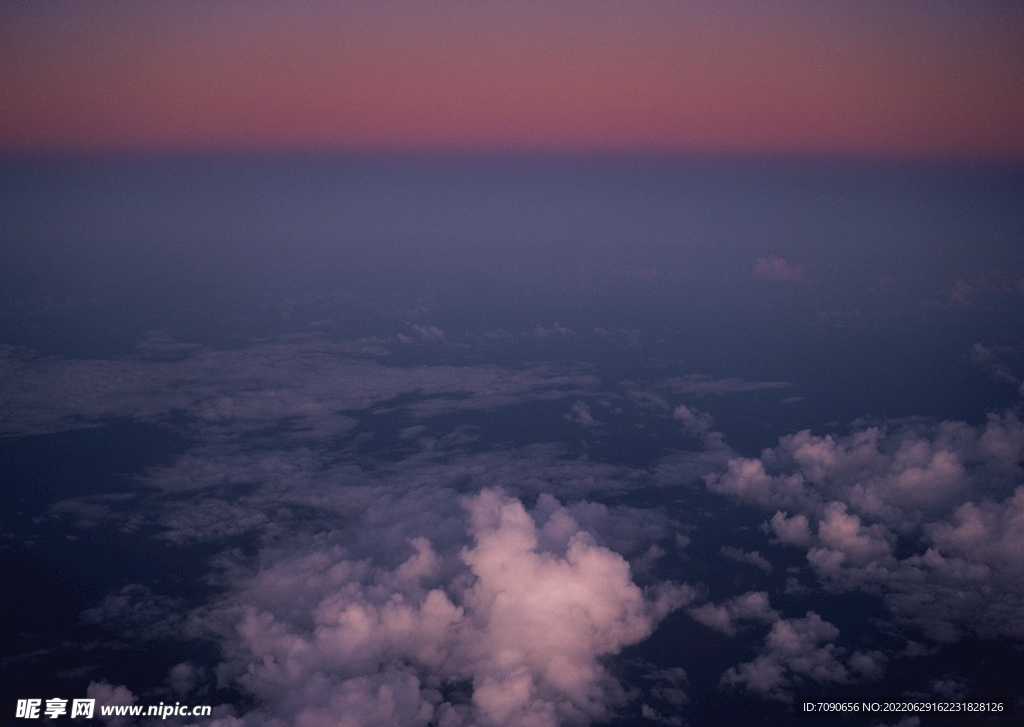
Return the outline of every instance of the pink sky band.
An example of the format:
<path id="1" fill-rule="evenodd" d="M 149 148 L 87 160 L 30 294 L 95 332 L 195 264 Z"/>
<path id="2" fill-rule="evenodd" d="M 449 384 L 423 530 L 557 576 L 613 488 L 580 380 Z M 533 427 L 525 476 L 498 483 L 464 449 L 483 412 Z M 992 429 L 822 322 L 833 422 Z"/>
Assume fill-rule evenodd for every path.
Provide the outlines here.
<path id="1" fill-rule="evenodd" d="M 715 4 L 650 1 L 630 3 L 397 2 L 393 3 L 149 2 L 15 3 L 0 11 L 0 88 L 0 152 L 243 149 L 528 149 L 794 153 L 1024 160 L 1024 13 L 1007 4 L 978 7 L 921 2 L 898 9 L 864 2 L 853 9 L 827 3 Z"/>

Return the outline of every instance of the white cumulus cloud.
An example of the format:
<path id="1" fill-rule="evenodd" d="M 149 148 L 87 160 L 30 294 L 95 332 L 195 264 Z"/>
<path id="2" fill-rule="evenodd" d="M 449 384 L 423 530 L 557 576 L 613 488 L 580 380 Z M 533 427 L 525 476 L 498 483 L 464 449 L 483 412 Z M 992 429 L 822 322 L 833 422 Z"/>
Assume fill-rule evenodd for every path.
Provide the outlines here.
<path id="1" fill-rule="evenodd" d="M 537 725 L 585 724 L 606 716 L 610 708 L 624 700 L 624 690 L 603 668 L 602 659 L 646 638 L 668 612 L 688 602 L 694 595 L 689 587 L 664 584 L 646 593 L 633 582 L 627 560 L 600 544 L 576 522 L 571 511 L 546 498 L 541 526 L 519 501 L 493 488 L 464 499 L 469 543 L 457 552 L 438 552 L 426 537 L 411 539 L 412 555 L 392 570 L 353 558 L 338 545 L 289 554 L 267 555 L 265 565 L 251 576 L 239 576 L 235 590 L 221 602 L 196 614 L 196 626 L 218 634 L 228 655 L 219 672 L 251 692 L 262 706 L 242 719 L 253 726 L 275 720 L 306 727 L 321 725 Z"/>

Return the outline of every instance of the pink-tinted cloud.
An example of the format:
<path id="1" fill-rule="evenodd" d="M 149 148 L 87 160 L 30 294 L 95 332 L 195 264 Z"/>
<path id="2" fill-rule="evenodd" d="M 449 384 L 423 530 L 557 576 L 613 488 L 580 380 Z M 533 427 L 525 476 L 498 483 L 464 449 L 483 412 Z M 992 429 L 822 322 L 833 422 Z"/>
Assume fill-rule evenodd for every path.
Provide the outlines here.
<path id="1" fill-rule="evenodd" d="M 737 632 L 737 621 L 750 621 L 771 624 L 780 618 L 779 613 L 770 607 L 769 598 L 766 592 L 761 591 L 742 594 L 719 605 L 708 603 L 688 610 L 689 615 L 703 625 L 721 632 L 729 636 L 735 636 Z"/>
<path id="2" fill-rule="evenodd" d="M 744 687 L 751 691 L 784 700 L 790 696 L 782 689 L 791 682 L 794 675 L 806 676 L 823 683 L 848 681 L 849 676 L 847 669 L 837 660 L 836 647 L 833 643 L 840 633 L 833 624 L 822 620 L 816 613 L 808 612 L 806 618 L 782 620 L 775 622 L 767 638 L 764 653 L 753 661 L 728 669 L 722 677 L 723 685 Z"/>
<path id="3" fill-rule="evenodd" d="M 866 589 L 882 595 L 895 620 L 919 627 L 931 640 L 954 641 L 966 630 L 985 635 L 1024 635 L 1019 605 L 1024 595 L 1024 512 L 1024 426 L 1014 413 L 991 415 L 985 427 L 973 427 L 957 422 L 942 422 L 929 431 L 907 428 L 891 431 L 869 428 L 839 439 L 802 432 L 785 438 L 757 459 L 733 458 L 723 473 L 707 476 L 708 488 L 773 513 L 766 527 L 782 542 L 805 550 L 808 567 L 827 589 L 837 591 Z M 917 541 L 918 554 L 900 557 L 895 546 L 899 539 Z"/>
<path id="4" fill-rule="evenodd" d="M 791 265 L 785 259 L 776 256 L 772 256 L 767 258 L 759 258 L 754 267 L 754 272 L 755 276 L 767 279 L 792 282 L 802 280 L 804 272 L 804 266 L 800 265 Z"/>
<path id="5" fill-rule="evenodd" d="M 463 500 L 472 544 L 457 552 L 440 552 L 424 536 L 411 539 L 409 558 L 392 569 L 349 557 L 343 549 L 325 544 L 291 553 L 265 553 L 265 565 L 257 574 L 239 580 L 233 593 L 196 616 L 196 627 L 219 634 L 228 656 L 219 671 L 255 695 L 261 706 L 242 719 L 245 725 L 277 720 L 304 727 L 335 725 L 460 725 L 553 727 L 602 719 L 624 694 L 602 665 L 602 659 L 646 638 L 665 614 L 693 599 L 693 589 L 667 584 L 646 593 L 633 583 L 627 560 L 598 544 L 569 511 L 549 497 L 544 500 L 545 519 L 539 524 L 519 501 L 493 489 Z M 439 687 L 466 681 L 473 686 L 470 701 L 446 700 Z"/>
<path id="6" fill-rule="evenodd" d="M 962 305 L 969 305 L 977 302 L 981 299 L 990 299 L 1010 296 L 1019 297 L 1024 290 L 1024 278 L 1016 278 L 996 268 L 991 268 L 968 280 L 962 278 L 953 283 L 948 292 L 948 298 L 951 303 Z"/>

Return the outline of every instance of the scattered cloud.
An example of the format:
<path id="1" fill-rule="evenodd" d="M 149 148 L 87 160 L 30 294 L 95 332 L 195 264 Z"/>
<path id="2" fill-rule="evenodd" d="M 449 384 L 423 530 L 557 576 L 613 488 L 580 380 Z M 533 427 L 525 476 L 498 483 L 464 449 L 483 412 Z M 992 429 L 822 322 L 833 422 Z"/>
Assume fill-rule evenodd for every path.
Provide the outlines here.
<path id="1" fill-rule="evenodd" d="M 821 684 L 848 682 L 851 677 L 849 669 L 842 663 L 843 651 L 833 643 L 839 635 L 839 629 L 809 610 L 804 618 L 776 620 L 766 638 L 762 652 L 755 660 L 728 669 L 720 679 L 723 686 L 743 688 L 766 697 L 790 702 L 792 695 L 787 689 L 811 681 Z"/>
<path id="2" fill-rule="evenodd" d="M 756 623 L 771 624 L 780 619 L 779 613 L 770 607 L 768 592 L 761 591 L 746 593 L 728 600 L 720 605 L 706 603 L 688 610 L 689 615 L 704 626 L 721 632 L 731 637 L 737 634 L 737 621 L 752 621 Z"/>
<path id="3" fill-rule="evenodd" d="M 683 431 L 694 436 L 702 436 L 711 430 L 714 425 L 714 421 L 710 414 L 683 405 L 679 405 L 673 412 L 673 418 L 681 421 L 683 426 Z"/>
<path id="4" fill-rule="evenodd" d="M 974 305 L 1003 298 L 1017 298 L 1024 292 L 1024 278 L 1017 278 L 1002 271 L 997 268 L 990 268 L 969 279 L 961 278 L 955 281 L 948 289 L 947 296 L 950 303 L 957 305 Z"/>
<path id="5" fill-rule="evenodd" d="M 1024 484 L 1024 426 L 1013 412 L 989 416 L 986 425 L 976 428 L 961 422 L 943 422 L 929 427 L 907 425 L 889 430 L 872 427 L 839 439 L 805 432 L 785 437 L 758 459 L 732 458 L 724 473 L 706 476 L 708 489 L 773 512 L 768 526 L 779 541 L 805 550 L 808 565 L 825 587 L 836 591 L 859 590 L 881 594 L 894 620 L 913 625 L 934 641 L 956 641 L 965 630 L 984 636 L 1024 636 Z"/>
<path id="6" fill-rule="evenodd" d="M 88 698 L 95 699 L 95 715 L 109 727 L 123 727 L 132 723 L 132 719 L 126 716 L 108 715 L 103 715 L 100 707 L 109 706 L 129 706 L 134 704 L 138 701 L 136 696 L 124 685 L 112 685 L 105 681 L 92 682 L 88 685 L 86 694 Z"/>
<path id="7" fill-rule="evenodd" d="M 106 629 L 117 633 L 119 637 L 131 644 L 180 634 L 183 621 L 182 611 L 184 604 L 181 600 L 156 594 L 149 588 L 140 584 L 129 584 L 107 595 L 100 604 L 83 612 L 80 617 L 87 623 L 101 625 Z"/>
<path id="8" fill-rule="evenodd" d="M 420 338 L 426 341 L 441 341 L 445 340 L 445 335 L 444 331 L 435 326 L 422 326 L 415 324 L 411 324 L 413 329 L 414 329 Z"/>
<path id="9" fill-rule="evenodd" d="M 641 704 L 641 714 L 646 720 L 669 727 L 682 727 L 686 722 L 679 712 L 691 701 L 685 690 L 688 684 L 688 675 L 683 668 L 670 668 L 666 669 L 650 669 L 643 678 L 650 683 L 649 696 L 651 702 L 655 702 L 657 706 L 646 703 Z"/>
<path id="10" fill-rule="evenodd" d="M 971 361 L 985 370 L 995 379 L 1015 387 L 1020 395 L 1024 398 L 1024 380 L 1017 373 L 1020 369 L 1019 363 L 1022 356 L 1022 346 L 996 346 L 988 347 L 976 342 L 972 348 L 970 356 Z"/>
<path id="11" fill-rule="evenodd" d="M 757 551 L 749 552 L 730 546 L 725 546 L 720 550 L 720 554 L 724 557 L 735 562 L 750 565 L 762 570 L 766 573 L 771 573 L 773 569 L 772 564 Z"/>
<path id="12" fill-rule="evenodd" d="M 766 279 L 793 282 L 802 280 L 804 273 L 804 265 L 791 265 L 785 259 L 775 256 L 765 258 L 759 258 L 754 267 L 754 275 Z"/>
<path id="13" fill-rule="evenodd" d="M 577 401 L 572 407 L 569 413 L 564 415 L 566 419 L 577 423 L 585 427 L 591 427 L 598 426 L 599 422 L 593 417 L 589 406 L 583 402 Z"/>

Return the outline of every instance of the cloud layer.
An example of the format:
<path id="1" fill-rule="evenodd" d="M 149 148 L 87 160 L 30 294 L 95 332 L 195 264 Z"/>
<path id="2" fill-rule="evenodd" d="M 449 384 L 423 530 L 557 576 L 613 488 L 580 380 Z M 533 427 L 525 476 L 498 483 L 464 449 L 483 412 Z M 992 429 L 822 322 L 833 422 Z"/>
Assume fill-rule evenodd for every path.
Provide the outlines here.
<path id="1" fill-rule="evenodd" d="M 869 427 L 840 438 L 816 436 L 807 431 L 786 437 L 757 459 L 733 458 L 724 473 L 707 475 L 707 488 L 772 513 L 766 526 L 778 541 L 804 551 L 808 567 L 826 588 L 837 592 L 858 590 L 881 595 L 895 620 L 909 624 L 926 638 L 953 642 L 964 633 L 1024 638 L 1024 469 L 1024 426 L 1013 412 L 990 416 L 985 426 L 975 427 L 956 421 L 933 425 L 909 424 L 888 429 Z"/>
<path id="2" fill-rule="evenodd" d="M 152 339 L 139 358 L 110 361 L 39 359 L 7 351 L 4 426 L 12 435 L 101 426 L 116 417 L 163 425 L 188 436 L 187 450 L 135 474 L 136 489 L 86 494 L 47 504 L 39 520 L 94 532 L 106 527 L 214 557 L 203 568 L 212 590 L 194 600 L 139 583 L 120 585 L 80 615 L 87 626 L 118 637 L 117 648 L 199 638 L 214 643 L 220 656 L 167 665 L 162 686 L 93 684 L 95 693 L 146 700 L 151 694 L 219 698 L 217 727 L 317 727 L 321 725 L 584 725 L 625 715 L 668 725 L 683 725 L 691 694 L 760 700 L 765 709 L 784 709 L 796 691 L 870 688 L 906 654 L 955 642 L 966 636 L 1024 639 L 1024 425 L 1013 410 L 990 416 L 983 425 L 915 420 L 855 427 L 846 436 L 788 435 L 757 457 L 737 457 L 711 415 L 694 405 L 715 396 L 783 396 L 787 382 L 686 375 L 645 382 L 601 380 L 586 368 L 563 365 L 387 366 L 366 343 L 339 344 L 303 337 L 229 352 Z M 635 656 L 669 613 L 685 607 L 670 627 L 731 643 L 731 660 L 702 675 L 681 636 L 669 661 Z M 854 633 L 835 606 L 854 591 L 883 606 L 865 634 Z M 516 418 L 553 429 L 515 443 L 473 425 L 474 417 L 493 422 Z M 615 440 L 659 442 L 647 464 L 628 465 L 601 449 Z M 416 332 L 432 346 L 453 345 L 426 326 Z"/>

